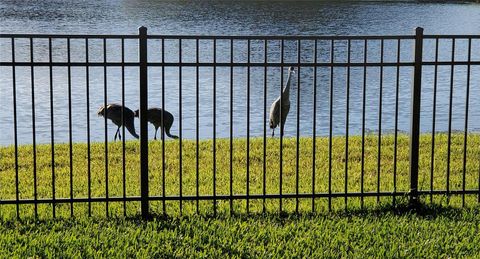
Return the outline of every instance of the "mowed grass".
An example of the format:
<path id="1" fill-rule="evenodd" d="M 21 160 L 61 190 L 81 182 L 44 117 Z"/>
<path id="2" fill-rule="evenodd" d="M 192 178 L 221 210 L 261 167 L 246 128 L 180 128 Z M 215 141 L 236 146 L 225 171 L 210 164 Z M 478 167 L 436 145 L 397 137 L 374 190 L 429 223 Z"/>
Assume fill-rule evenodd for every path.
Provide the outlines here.
<path id="1" fill-rule="evenodd" d="M 344 257 L 365 258 L 477 258 L 480 254 L 480 224 L 479 209 L 445 209 L 435 207 L 425 209 L 423 213 L 401 213 L 388 209 L 378 211 L 354 212 L 350 214 L 306 215 L 290 215 L 282 217 L 271 214 L 212 218 L 200 216 L 165 218 L 158 217 L 148 222 L 133 218 L 122 219 L 116 218 L 107 219 L 80 217 L 72 219 L 59 219 L 36 222 L 30 221 L 9 221 L 0 223 L 0 254 L 4 257 L 12 257 L 25 258 L 29 257 L 118 258 L 215 258 L 224 257 L 247 258 L 336 258 Z"/>
<path id="2" fill-rule="evenodd" d="M 73 203 L 73 219 L 70 216 L 72 205 L 68 203 L 55 205 L 56 219 L 52 218 L 52 204 L 38 204 L 38 219 L 34 219 L 34 205 L 19 205 L 20 220 L 16 219 L 16 205 L 0 205 L 0 254 L 20 256 L 127 257 L 135 256 L 170 257 L 217 257 L 227 255 L 238 257 L 473 257 L 480 255 L 479 215 L 478 195 L 465 195 L 466 208 L 461 209 L 463 196 L 453 194 L 449 199 L 442 195 L 434 196 L 431 205 L 430 196 L 422 196 L 422 201 L 428 205 L 416 213 L 403 209 L 408 197 L 397 197 L 395 208 L 392 197 L 368 197 L 364 199 L 365 210 L 361 210 L 361 198 L 332 198 L 332 212 L 328 212 L 328 198 L 318 198 L 313 201 L 316 213 L 312 213 L 312 198 L 298 199 L 299 214 L 295 214 L 297 199 L 283 199 L 284 214 L 279 215 L 279 199 L 250 199 L 248 215 L 245 200 L 233 200 L 234 216 L 230 216 L 230 200 L 217 200 L 217 216 L 213 217 L 213 201 L 205 200 L 198 203 L 191 201 L 179 201 L 166 201 L 164 210 L 162 201 L 151 201 L 153 220 L 146 222 L 138 219 L 140 202 L 109 202 L 107 219 L 106 203 L 91 202 L 92 217 L 88 217 L 89 203 Z M 125 196 L 138 196 L 140 191 L 139 176 L 139 145 L 137 141 L 128 141 L 125 150 L 125 177 L 123 172 L 122 146 L 120 142 L 108 144 L 108 178 L 105 172 L 105 147 L 103 143 L 91 144 L 90 177 L 88 173 L 87 144 L 73 144 L 71 168 L 68 143 L 55 145 L 55 198 L 70 198 L 71 186 L 74 198 L 87 198 L 89 181 L 91 197 L 105 197 L 108 179 L 108 197 L 123 197 L 123 176 L 125 178 Z M 345 137 L 334 137 L 332 145 L 331 193 L 345 193 L 345 182 L 348 192 L 360 192 L 362 179 L 364 192 L 375 192 L 380 178 L 380 192 L 394 192 L 394 138 L 390 134 L 381 138 L 380 168 L 378 167 L 378 136 L 368 135 L 365 142 L 364 174 L 361 169 L 362 154 L 361 137 L 349 137 L 348 174 L 346 178 Z M 182 196 L 193 196 L 197 193 L 196 154 L 195 141 L 183 140 L 181 171 L 179 156 L 179 141 L 165 141 L 165 192 L 162 188 L 162 142 L 152 141 L 149 146 L 150 196 L 172 196 Z M 282 193 L 296 193 L 298 180 L 298 193 L 329 193 L 329 147 L 328 138 L 320 137 L 316 139 L 315 178 L 313 182 L 312 138 L 299 139 L 298 178 L 296 167 L 296 138 L 284 138 L 283 157 Z M 216 159 L 213 158 L 213 140 L 200 141 L 199 151 L 198 192 L 201 196 L 213 194 L 213 161 L 216 165 L 215 194 L 230 195 L 230 143 L 228 139 L 218 139 L 216 143 Z M 249 194 L 263 194 L 264 180 L 266 194 L 279 194 L 279 140 L 270 138 L 266 142 L 265 175 L 263 169 L 263 139 L 254 138 L 250 140 Z M 478 190 L 480 169 L 480 134 L 469 134 L 466 157 L 465 180 L 463 171 L 464 141 L 463 134 L 452 134 L 449 190 Z M 37 199 L 51 199 L 52 193 L 51 146 L 38 144 L 36 156 Z M 34 199 L 33 146 L 19 146 L 18 189 L 20 199 Z M 16 199 L 14 147 L 2 147 L 0 151 L 0 200 L 12 200 Z M 233 143 L 232 190 L 235 195 L 245 195 L 247 190 L 246 139 L 235 139 Z M 438 134 L 435 138 L 435 150 L 433 174 L 433 190 L 444 190 L 447 186 L 447 134 Z M 398 135 L 396 191 L 404 192 L 409 190 L 409 151 L 408 135 Z M 431 136 L 421 135 L 419 189 L 429 191 L 431 178 Z M 74 185 L 69 184 L 71 171 Z M 266 214 L 262 214 L 265 205 Z"/>
<path id="3" fill-rule="evenodd" d="M 214 160 L 212 139 L 199 141 L 197 176 L 196 142 L 192 140 L 182 140 L 182 160 L 180 165 L 180 141 L 170 140 L 165 142 L 165 171 L 162 167 L 162 142 L 153 140 L 149 145 L 149 181 L 150 195 L 158 197 L 193 196 L 210 196 L 214 194 L 221 196 L 230 195 L 230 177 L 232 177 L 232 194 L 237 195 L 249 195 L 263 194 L 265 185 L 265 194 L 280 194 L 280 178 L 282 178 L 282 194 L 296 194 L 298 185 L 298 193 L 331 193 L 359 192 L 379 192 L 409 192 L 409 138 L 405 135 L 398 135 L 396 173 L 394 166 L 394 137 L 389 135 L 382 137 L 380 153 L 377 135 L 368 135 L 365 140 L 364 170 L 362 174 L 362 139 L 358 136 L 349 137 L 348 166 L 346 173 L 346 137 L 334 137 L 332 142 L 331 167 L 329 171 L 329 139 L 324 137 L 317 137 L 315 151 L 315 172 L 313 168 L 313 144 L 311 138 L 300 138 L 297 172 L 296 138 L 284 138 L 283 149 L 282 174 L 280 175 L 279 138 L 267 138 L 264 161 L 263 138 L 250 139 L 249 166 L 247 171 L 247 154 L 246 139 L 233 139 L 232 168 L 230 172 L 230 139 L 216 139 L 216 155 Z M 55 144 L 54 182 L 52 175 L 51 145 L 38 145 L 36 155 L 37 161 L 34 169 L 32 146 L 20 146 L 18 150 L 18 187 L 19 199 L 33 199 L 35 190 L 34 172 L 37 178 L 36 187 L 37 199 L 51 199 L 53 195 L 53 183 L 55 187 L 55 198 L 84 198 L 89 196 L 89 183 L 91 197 L 105 197 L 108 189 L 108 197 L 140 196 L 140 158 L 138 141 L 127 141 L 125 147 L 125 171 L 123 167 L 122 142 L 108 142 L 108 169 L 105 164 L 105 143 L 92 143 L 90 150 L 90 164 L 88 164 L 88 149 L 85 143 L 73 144 L 71 163 L 69 144 Z M 462 190 L 464 182 L 466 190 L 479 190 L 480 134 L 468 134 L 465 173 L 465 183 L 463 178 L 464 134 L 453 134 L 451 140 L 449 190 Z M 0 151 L 0 199 L 5 200 L 16 200 L 15 147 L 2 147 Z M 447 134 L 438 134 L 435 138 L 435 150 L 433 174 L 433 190 L 447 190 Z M 424 134 L 421 138 L 419 185 L 419 190 L 431 190 L 431 137 Z M 170 216 L 196 214 L 197 205 L 195 201 L 182 201 L 182 212 L 178 201 L 166 201 L 166 213 Z M 344 196 L 331 199 L 333 211 L 346 208 L 357 209 L 361 206 L 361 198 L 348 198 L 346 205 Z M 124 204 L 120 202 L 110 202 L 108 208 L 109 216 L 124 216 Z M 39 219 L 52 217 L 52 204 L 38 204 Z M 213 200 L 201 200 L 198 207 L 201 214 L 213 214 Z M 312 198 L 298 199 L 298 212 L 310 212 L 312 208 Z M 16 209 L 14 205 L 1 205 L 0 214 L 3 218 L 15 217 Z M 263 199 L 249 199 L 249 212 L 263 212 Z M 70 217 L 71 204 L 56 204 L 56 216 Z M 74 203 L 73 208 L 74 216 L 84 216 L 88 211 L 88 203 Z M 92 202 L 93 215 L 106 216 L 105 202 Z M 125 214 L 133 217 L 139 213 L 139 202 L 127 202 Z M 230 200 L 217 200 L 217 212 L 230 214 Z M 20 217 L 34 217 L 34 205 L 20 205 Z M 297 199 L 283 199 L 283 211 L 292 212 L 296 210 Z M 273 212 L 279 210 L 279 199 L 268 199 L 265 203 L 265 210 Z M 328 210 L 328 198 L 316 198 L 314 209 L 320 211 Z M 233 212 L 246 212 L 246 200 L 235 199 L 233 203 Z M 152 212 L 163 213 L 163 202 L 151 201 Z M 372 207 L 378 204 L 377 197 L 364 197 L 364 205 Z M 379 204 L 393 204 L 393 197 L 380 197 Z M 462 197 L 453 195 L 449 202 L 457 206 Z M 467 203 L 475 203 L 478 195 L 466 195 Z M 434 196 L 434 202 L 441 203 L 446 201 L 444 196 Z M 407 197 L 397 197 L 398 202 L 405 201 Z M 214 173 L 216 182 L 214 187 L 213 177 Z M 265 172 L 262 166 L 265 160 Z M 424 197 L 428 202 L 430 197 Z"/>

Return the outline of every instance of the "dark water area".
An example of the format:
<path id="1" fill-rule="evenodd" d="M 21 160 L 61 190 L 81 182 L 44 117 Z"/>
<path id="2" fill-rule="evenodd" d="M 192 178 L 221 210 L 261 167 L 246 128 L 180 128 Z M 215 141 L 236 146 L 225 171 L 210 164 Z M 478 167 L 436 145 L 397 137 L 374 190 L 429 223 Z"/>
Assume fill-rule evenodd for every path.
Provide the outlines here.
<path id="1" fill-rule="evenodd" d="M 137 34 L 139 25 L 148 26 L 149 34 L 166 35 L 413 35 L 415 27 L 423 27 L 426 34 L 480 34 L 480 4 L 465 2 L 437 3 L 433 2 L 325 1 L 80 1 L 15 1 L 1 0 L 0 5 L 0 33 L 81 34 Z M 330 97 L 330 67 L 322 67 L 317 70 L 317 103 L 313 103 L 313 68 L 304 67 L 292 80 L 291 106 L 285 129 L 287 136 L 296 136 L 297 93 L 300 93 L 300 136 L 311 136 L 314 120 L 318 135 L 327 135 L 329 131 Z M 103 141 L 104 121 L 95 114 L 103 103 L 104 75 L 103 67 L 89 67 L 90 109 L 86 106 L 86 68 L 74 66 L 71 70 L 72 131 L 73 141 L 86 142 L 87 113 L 90 115 L 92 141 Z M 366 132 L 377 132 L 379 128 L 380 81 L 382 84 L 382 132 L 393 132 L 394 125 L 397 67 L 384 67 L 382 80 L 379 67 L 369 67 L 367 71 L 366 114 Z M 19 143 L 32 143 L 32 92 L 30 67 L 16 67 L 16 78 L 18 129 Z M 34 69 L 36 141 L 47 144 L 50 140 L 50 90 L 48 66 Z M 68 71 L 66 67 L 54 67 L 53 72 L 55 142 L 67 142 L 69 134 L 68 119 Z M 12 67 L 0 66 L 0 145 L 13 144 L 13 114 Z M 230 67 L 216 69 L 216 137 L 224 138 L 229 136 L 230 122 Z M 196 72 L 194 67 L 184 67 L 182 71 L 182 134 L 184 138 L 195 138 L 196 87 Z M 250 136 L 263 136 L 264 114 L 264 68 L 250 68 Z M 213 67 L 201 67 L 199 71 L 200 105 L 200 138 L 213 138 Z M 247 99 L 247 68 L 234 68 L 233 73 L 234 115 L 234 136 L 239 137 L 246 136 Z M 333 134 L 342 136 L 346 131 L 346 68 L 333 68 Z M 452 130 L 464 130 L 467 78 L 468 66 L 455 66 L 454 71 L 452 104 Z M 439 66 L 437 72 L 436 131 L 448 130 L 451 66 Z M 361 134 L 362 110 L 363 66 L 350 69 L 350 134 Z M 409 126 L 412 67 L 402 67 L 399 71 L 398 130 L 408 132 Z M 423 70 L 421 131 L 428 132 L 432 129 L 434 66 L 425 66 Z M 166 108 L 176 117 L 172 130 L 178 136 L 179 124 L 179 67 L 169 67 L 165 69 Z M 480 66 L 470 66 L 469 131 L 480 132 Z M 138 68 L 125 68 L 125 104 L 135 110 L 139 107 Z M 162 74 L 160 67 L 151 67 L 149 71 L 149 107 L 161 107 Z M 107 69 L 108 102 L 121 103 L 121 68 L 113 67 Z M 279 96 L 281 69 L 270 67 L 267 71 L 267 118 L 271 102 Z M 30 61 L 29 39 L 15 40 L 15 61 Z M 48 61 L 48 39 L 35 39 L 34 44 L 34 61 Z M 71 61 L 85 61 L 85 39 L 71 40 Z M 66 39 L 53 40 L 53 61 L 67 61 Z M 89 61 L 103 61 L 103 41 L 89 40 Z M 195 58 L 195 40 L 183 40 L 182 45 L 182 62 L 192 62 Z M 167 62 L 178 62 L 178 40 L 165 41 L 165 57 Z M 120 61 L 120 40 L 107 40 L 107 61 Z M 452 60 L 452 40 L 444 39 L 439 41 L 439 61 Z M 385 40 L 383 61 L 396 62 L 397 40 Z M 468 40 L 456 40 L 454 60 L 468 60 Z M 125 60 L 138 61 L 138 46 L 135 40 L 125 40 Z M 12 61 L 11 39 L 0 39 L 0 61 Z M 345 62 L 347 55 L 347 41 L 336 41 L 333 56 L 337 62 Z M 263 41 L 251 41 L 251 62 L 263 62 Z M 218 40 L 217 45 L 217 62 L 228 61 L 230 57 L 229 42 Z M 285 41 L 285 62 L 296 62 L 298 45 L 295 41 Z M 401 43 L 401 60 L 407 62 L 413 60 L 413 41 L 404 39 Z M 245 62 L 247 54 L 246 40 L 234 43 L 234 61 Z M 331 54 L 329 41 L 319 41 L 317 61 L 328 62 Z M 313 42 L 304 41 L 300 48 L 302 62 L 313 62 Z M 380 41 L 370 41 L 368 47 L 368 62 L 380 61 Z M 153 40 L 149 44 L 149 60 L 156 63 L 161 59 L 161 42 Z M 212 41 L 200 41 L 200 59 L 207 62 L 212 60 Z M 352 41 L 352 61 L 363 62 L 363 41 Z M 271 41 L 268 45 L 268 57 L 271 62 L 279 61 L 279 41 Z M 435 40 L 424 40 L 424 59 L 434 61 Z M 480 39 L 471 41 L 471 60 L 480 60 Z M 116 127 L 109 122 L 109 134 L 112 140 Z M 318 117 L 313 118 L 314 106 Z M 153 137 L 153 126 L 148 134 Z"/>

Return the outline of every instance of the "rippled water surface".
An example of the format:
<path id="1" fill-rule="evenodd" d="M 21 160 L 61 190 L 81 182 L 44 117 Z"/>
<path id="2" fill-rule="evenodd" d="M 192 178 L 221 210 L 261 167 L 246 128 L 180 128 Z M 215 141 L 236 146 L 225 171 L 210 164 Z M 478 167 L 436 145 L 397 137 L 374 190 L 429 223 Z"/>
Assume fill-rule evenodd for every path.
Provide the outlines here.
<path id="1" fill-rule="evenodd" d="M 139 26 L 146 25 L 150 34 L 221 35 L 412 35 L 416 26 L 424 27 L 426 34 L 480 34 L 480 4 L 468 3 L 367 2 L 289 1 L 20 1 L 1 0 L 0 5 L 0 33 L 136 34 Z M 72 137 L 74 141 L 87 141 L 87 114 L 90 115 L 91 136 L 94 141 L 104 140 L 104 121 L 96 116 L 96 111 L 104 101 L 104 67 L 92 67 L 88 69 L 90 80 L 86 81 L 86 67 L 57 67 L 52 70 L 55 142 L 65 142 L 69 140 L 68 79 L 69 72 L 71 77 Z M 313 106 L 314 68 L 303 68 L 293 79 L 291 93 L 291 107 L 286 127 L 286 134 L 293 137 L 296 133 L 297 113 L 297 97 L 300 92 L 299 126 L 301 135 L 311 135 L 313 126 L 313 108 L 317 108 L 316 135 L 325 135 L 329 133 L 330 95 L 330 83 L 332 78 L 333 101 L 333 134 L 345 134 L 345 127 L 347 72 L 345 68 L 334 68 L 331 78 L 329 66 L 317 69 L 317 103 Z M 240 68 L 233 69 L 234 136 L 245 136 L 247 132 L 247 81 L 250 76 L 250 136 L 263 136 L 264 118 L 264 87 L 267 93 L 267 114 L 271 102 L 279 95 L 281 81 L 279 68 L 268 68 L 265 85 L 263 68 Z M 379 131 L 379 104 L 382 100 L 382 131 L 391 132 L 394 128 L 397 68 L 385 67 L 380 80 L 380 67 L 367 68 L 366 109 L 366 131 Z M 180 113 L 178 101 L 182 102 L 182 134 L 184 138 L 194 138 L 196 127 L 196 70 L 192 67 L 183 67 L 181 81 L 182 95 L 179 99 L 180 78 L 178 66 L 164 69 L 166 107 L 176 118 L 172 131 L 178 135 Z M 458 66 L 454 68 L 452 104 L 453 130 L 463 130 L 464 126 L 468 68 L 470 69 L 469 130 L 480 132 L 480 66 Z M 35 134 L 37 142 L 50 142 L 50 73 L 48 67 L 39 67 L 34 69 Z M 16 80 L 18 139 L 20 143 L 32 143 L 32 81 L 30 67 L 18 67 L 15 71 Z M 13 84 L 11 67 L 0 66 L 0 144 L 13 144 Z M 211 138 L 213 134 L 213 68 L 203 66 L 199 71 L 199 124 L 201 138 Z M 216 69 L 216 137 L 228 137 L 230 128 L 230 67 Z M 437 71 L 436 131 L 448 130 L 451 66 L 439 66 Z M 362 127 L 362 110 L 363 66 L 350 69 L 350 109 L 349 128 L 351 134 L 360 134 Z M 412 68 L 403 66 L 399 71 L 399 131 L 409 131 L 409 121 Z M 422 131 L 430 131 L 432 127 L 434 66 L 425 66 L 422 90 Z M 124 69 L 125 104 L 132 109 L 138 109 L 138 68 L 128 67 Z M 121 102 L 122 71 L 118 66 L 106 69 L 107 102 Z M 149 69 L 149 106 L 161 107 L 162 73 L 160 66 Z M 30 48 L 28 39 L 15 40 L 15 61 L 30 61 Z M 33 51 L 35 61 L 48 61 L 48 40 L 36 39 Z M 85 40 L 71 40 L 71 61 L 85 61 Z M 103 41 L 92 39 L 89 43 L 89 61 L 103 61 Z M 66 39 L 53 40 L 53 61 L 67 61 Z M 107 61 L 121 61 L 121 41 L 107 40 Z M 182 62 L 195 61 L 195 40 L 184 40 L 182 44 Z M 178 61 L 178 40 L 165 41 L 165 59 L 172 62 Z M 384 62 L 396 62 L 397 41 L 384 41 Z M 452 59 L 452 40 L 439 40 L 439 59 L 445 61 Z M 247 41 L 234 42 L 234 62 L 245 62 L 247 54 Z M 229 41 L 219 41 L 217 43 L 217 62 L 227 62 L 230 58 Z M 318 41 L 317 61 L 328 62 L 331 54 L 329 41 Z M 251 62 L 263 62 L 263 41 L 251 41 Z M 126 61 L 138 61 L 136 40 L 125 40 L 125 57 Z M 466 60 L 468 56 L 468 40 L 458 40 L 455 44 L 455 60 Z M 286 41 L 285 46 L 285 62 L 296 62 L 298 44 L 294 41 Z M 200 59 L 207 62 L 212 60 L 212 41 L 199 41 Z M 333 57 L 339 62 L 345 61 L 347 56 L 347 41 L 336 41 Z M 1 61 L 12 61 L 11 39 L 0 39 Z M 313 58 L 313 42 L 306 41 L 300 46 L 302 62 L 311 62 Z M 149 45 L 149 61 L 161 61 L 161 41 L 152 41 Z M 371 41 L 368 46 L 368 61 L 380 61 L 380 41 Z M 352 41 L 352 61 L 363 62 L 363 41 Z M 271 62 L 279 61 L 280 41 L 270 41 L 268 45 L 268 56 Z M 406 40 L 401 43 L 401 61 L 412 61 L 412 41 Z M 424 59 L 434 60 L 435 40 L 426 40 Z M 471 40 L 471 60 L 480 60 L 480 39 Z M 110 123 L 108 130 L 112 138 L 116 128 Z M 88 111 L 86 91 L 87 82 L 90 90 Z"/>

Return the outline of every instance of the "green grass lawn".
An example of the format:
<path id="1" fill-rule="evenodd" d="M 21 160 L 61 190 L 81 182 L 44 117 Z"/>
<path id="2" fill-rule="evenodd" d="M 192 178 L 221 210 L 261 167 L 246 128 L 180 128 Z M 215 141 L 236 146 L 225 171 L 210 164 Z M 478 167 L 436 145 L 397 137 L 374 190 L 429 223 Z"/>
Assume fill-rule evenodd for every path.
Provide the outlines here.
<path id="1" fill-rule="evenodd" d="M 279 199 L 266 200 L 266 214 L 262 214 L 263 200 L 250 200 L 250 214 L 246 215 L 246 200 L 233 201 L 234 216 L 230 216 L 230 201 L 217 201 L 217 217 L 213 217 L 213 201 L 199 201 L 199 216 L 194 201 L 183 201 L 181 215 L 178 201 L 166 201 L 167 218 L 163 216 L 163 202 L 151 201 L 151 210 L 155 215 L 152 221 L 145 222 L 138 219 L 139 202 L 126 202 L 126 211 L 122 202 L 110 202 L 109 207 L 109 218 L 105 218 L 106 208 L 104 203 L 92 203 L 92 218 L 88 217 L 88 203 L 74 203 L 74 218 L 70 218 L 70 203 L 56 205 L 56 219 L 52 219 L 52 205 L 42 204 L 38 205 L 38 219 L 34 219 L 34 205 L 20 205 L 20 220 L 16 219 L 16 205 L 0 205 L 0 254 L 22 257 L 35 256 L 103 256 L 208 257 L 229 255 L 239 257 L 366 257 L 475 257 L 480 255 L 480 219 L 477 195 L 466 195 L 466 208 L 462 208 L 462 196 L 454 195 L 449 199 L 442 195 L 433 196 L 432 204 L 428 195 L 421 198 L 426 205 L 417 214 L 403 209 L 408 197 L 397 197 L 398 208 L 392 208 L 392 197 L 369 197 L 365 198 L 365 210 L 360 210 L 360 198 L 348 198 L 346 205 L 344 197 L 332 199 L 332 212 L 328 212 L 328 198 L 319 198 L 314 201 L 316 213 L 311 214 L 312 198 L 298 200 L 300 214 L 295 214 L 296 199 L 283 199 L 284 215 L 278 215 Z M 182 196 L 196 195 L 195 141 L 184 140 L 183 145 L 181 174 L 179 164 L 179 141 L 165 142 L 165 196 L 179 196 L 181 175 Z M 312 138 L 300 138 L 298 181 L 299 193 L 324 193 L 328 192 L 328 138 L 316 138 L 315 181 L 312 187 Z M 334 137 L 332 152 L 332 193 L 345 192 L 345 181 L 349 192 L 361 192 L 361 138 L 356 136 L 349 138 L 348 181 L 345 177 L 345 137 Z M 14 147 L 2 147 L 0 151 L 0 200 L 16 199 Z M 70 165 L 68 144 L 57 144 L 55 148 L 55 176 L 56 198 L 70 198 Z M 88 197 L 87 144 L 73 144 L 73 194 L 75 198 Z M 104 197 L 106 193 L 105 154 L 103 143 L 93 143 L 91 149 L 91 197 Z M 108 197 L 123 197 L 122 144 L 109 142 Z M 198 190 L 201 195 L 213 195 L 213 141 L 200 141 Z M 52 197 L 52 179 L 50 145 L 38 145 L 37 150 L 37 191 L 39 199 Z M 32 146 L 20 146 L 19 151 L 19 199 L 32 199 L 34 193 Z M 394 191 L 394 162 L 393 136 L 387 135 L 382 138 L 380 164 L 380 192 Z M 230 191 L 229 139 L 217 140 L 216 175 L 216 195 L 228 195 Z M 464 188 L 478 190 L 480 167 L 480 134 L 469 134 Z M 250 144 L 250 194 L 263 194 L 263 139 L 254 137 Z M 364 192 L 377 192 L 378 138 L 372 135 L 366 138 L 365 149 Z M 126 143 L 126 196 L 139 196 L 139 146 L 136 140 Z M 296 139 L 284 139 L 283 160 L 283 193 L 295 193 L 297 180 L 296 161 Z M 269 138 L 267 142 L 266 171 L 265 178 L 267 194 L 279 194 L 279 140 Z M 246 193 L 246 139 L 234 140 L 233 166 L 233 192 L 240 195 Z M 438 134 L 436 138 L 433 174 L 434 190 L 446 189 L 447 139 L 446 134 Z M 463 189 L 463 135 L 454 134 L 452 140 L 450 172 L 450 190 Z M 161 141 L 150 142 L 150 195 L 162 196 L 162 178 Z M 409 190 L 408 137 L 400 134 L 398 141 L 396 191 Z M 419 189 L 430 190 L 431 137 L 421 136 Z"/>

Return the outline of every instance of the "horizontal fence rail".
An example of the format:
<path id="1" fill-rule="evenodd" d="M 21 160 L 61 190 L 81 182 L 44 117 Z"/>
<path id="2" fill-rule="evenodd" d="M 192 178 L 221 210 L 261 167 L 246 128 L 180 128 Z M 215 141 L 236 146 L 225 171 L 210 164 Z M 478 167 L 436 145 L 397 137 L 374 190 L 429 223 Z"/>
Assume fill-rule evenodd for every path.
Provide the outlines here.
<path id="1" fill-rule="evenodd" d="M 414 35 L 392 36 L 202 36 L 148 35 L 146 27 L 140 27 L 138 35 L 82 35 L 0 34 L 0 102 L 4 108 L 0 116 L 0 217 L 72 216 L 85 214 L 128 215 L 140 212 L 145 219 L 153 213 L 172 214 L 205 213 L 296 212 L 364 208 L 372 205 L 405 202 L 415 205 L 420 200 L 466 205 L 480 203 L 480 105 L 480 51 L 480 35 L 425 35 L 420 27 Z"/>

